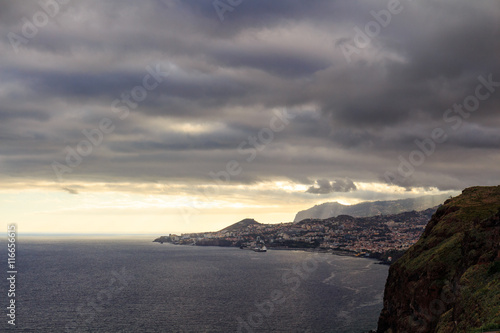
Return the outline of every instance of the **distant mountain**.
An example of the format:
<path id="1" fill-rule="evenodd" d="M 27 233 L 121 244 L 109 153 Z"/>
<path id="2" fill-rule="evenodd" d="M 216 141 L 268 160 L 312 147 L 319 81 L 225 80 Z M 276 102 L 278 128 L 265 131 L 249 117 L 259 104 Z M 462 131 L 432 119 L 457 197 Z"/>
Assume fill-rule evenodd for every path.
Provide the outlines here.
<path id="1" fill-rule="evenodd" d="M 385 288 L 384 305 L 378 324 L 378 333 L 404 332 L 437 332 L 441 333 L 497 331 L 500 327 L 500 186 L 492 187 L 473 187 L 464 190 L 461 195 L 448 200 L 436 212 L 427 225 L 420 239 L 398 260 L 390 268 Z"/>
<path id="2" fill-rule="evenodd" d="M 425 196 L 414 198 L 403 199 L 399 200 L 385 201 L 364 202 L 353 205 L 345 205 L 335 202 L 324 203 L 313 207 L 309 209 L 298 212 L 293 222 L 298 222 L 305 219 L 324 219 L 341 215 L 349 215 L 355 217 L 366 217 L 380 215 L 387 215 L 396 214 L 409 211 L 419 211 L 434 207 L 440 204 L 450 197 L 448 195 L 436 195 L 432 196 Z"/>
<path id="3" fill-rule="evenodd" d="M 246 218 L 225 228 L 220 230 L 219 232 L 236 232 L 249 227 L 249 226 L 256 225 L 262 225 L 262 224 L 254 220 L 255 219 Z"/>

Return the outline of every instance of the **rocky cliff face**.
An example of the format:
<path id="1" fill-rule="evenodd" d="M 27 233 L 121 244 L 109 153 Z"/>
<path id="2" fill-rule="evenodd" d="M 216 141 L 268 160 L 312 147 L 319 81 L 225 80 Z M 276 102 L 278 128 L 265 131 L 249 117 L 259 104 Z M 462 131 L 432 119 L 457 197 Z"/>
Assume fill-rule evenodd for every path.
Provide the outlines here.
<path id="1" fill-rule="evenodd" d="M 434 214 L 419 241 L 406 252 L 404 256 L 391 266 L 385 288 L 384 307 L 379 318 L 378 333 L 449 332 L 477 332 L 500 329 L 500 186 L 494 187 L 474 187 L 464 190 L 461 195 L 448 200 Z"/>

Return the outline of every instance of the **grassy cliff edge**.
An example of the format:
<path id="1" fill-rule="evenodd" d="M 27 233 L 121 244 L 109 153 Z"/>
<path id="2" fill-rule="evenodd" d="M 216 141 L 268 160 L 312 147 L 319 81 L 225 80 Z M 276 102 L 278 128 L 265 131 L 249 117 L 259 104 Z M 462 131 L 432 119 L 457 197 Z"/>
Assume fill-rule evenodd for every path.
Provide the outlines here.
<path id="1" fill-rule="evenodd" d="M 462 194 L 445 202 L 432 217 L 419 241 L 413 246 L 395 263 L 391 266 L 385 288 L 384 307 L 381 313 L 377 332 L 382 333 L 411 332 L 479 332 L 490 329 L 500 329 L 500 186 L 492 187 L 473 187 L 465 189 Z"/>

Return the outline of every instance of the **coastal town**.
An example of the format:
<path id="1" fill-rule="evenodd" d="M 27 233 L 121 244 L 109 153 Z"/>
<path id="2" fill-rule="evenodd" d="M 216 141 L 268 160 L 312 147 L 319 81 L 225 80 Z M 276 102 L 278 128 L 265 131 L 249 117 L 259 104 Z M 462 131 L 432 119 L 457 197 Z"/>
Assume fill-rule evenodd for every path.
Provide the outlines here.
<path id="1" fill-rule="evenodd" d="M 246 219 L 216 232 L 197 233 L 163 236 L 153 241 L 161 243 L 167 242 L 179 245 L 212 246 L 222 246 L 246 248 L 252 248 L 258 240 L 263 241 L 269 249 L 317 249 L 344 254 L 376 258 L 391 261 L 391 254 L 405 251 L 417 241 L 423 232 L 427 223 L 436 209 L 432 208 L 422 211 L 414 211 L 391 215 L 379 215 L 371 217 L 355 217 L 343 215 L 326 219 L 307 219 L 294 223 L 263 224 L 251 219 Z"/>

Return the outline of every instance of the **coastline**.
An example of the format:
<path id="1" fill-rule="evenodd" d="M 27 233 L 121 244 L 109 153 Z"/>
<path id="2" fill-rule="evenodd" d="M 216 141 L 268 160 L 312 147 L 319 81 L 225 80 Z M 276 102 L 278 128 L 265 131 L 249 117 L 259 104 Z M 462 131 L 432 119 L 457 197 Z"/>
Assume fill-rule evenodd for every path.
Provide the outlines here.
<path id="1" fill-rule="evenodd" d="M 350 251 L 320 248 L 293 247 L 268 247 L 267 250 L 270 251 L 298 251 L 319 253 L 323 253 L 335 255 L 340 256 L 344 256 L 356 258 L 369 259 L 375 261 L 374 264 L 386 265 L 390 266 L 392 262 L 389 262 L 375 258 L 367 256 L 357 255 L 357 253 Z M 235 246 L 208 245 L 186 244 L 178 244 L 170 242 L 164 241 L 160 241 L 161 237 L 152 241 L 160 244 L 167 243 L 178 246 L 188 246 L 211 247 L 217 247 L 238 248 Z M 250 250 L 250 248 L 245 247 L 239 249 L 246 250 Z"/>

